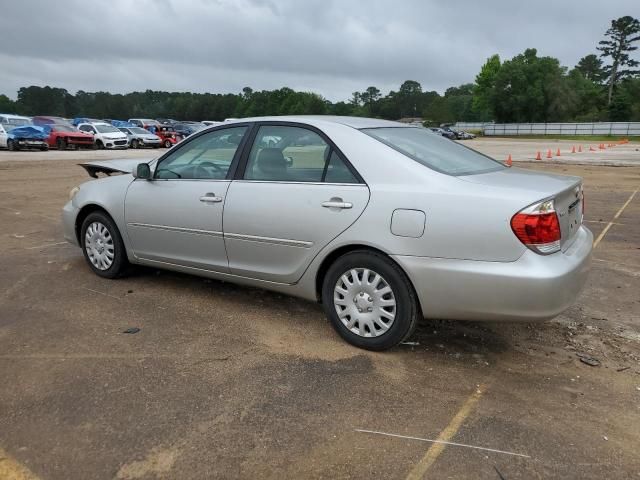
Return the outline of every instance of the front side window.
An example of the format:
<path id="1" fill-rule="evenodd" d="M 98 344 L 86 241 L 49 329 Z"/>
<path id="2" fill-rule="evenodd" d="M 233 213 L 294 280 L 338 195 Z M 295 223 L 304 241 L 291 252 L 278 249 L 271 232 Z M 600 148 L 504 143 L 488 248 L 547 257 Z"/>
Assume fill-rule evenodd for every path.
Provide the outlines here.
<path id="1" fill-rule="evenodd" d="M 92 126 L 86 125 L 81 125 L 79 128 L 79 130 L 87 132 L 94 133 L 95 131 Z"/>
<path id="2" fill-rule="evenodd" d="M 467 175 L 483 173 L 500 170 L 506 168 L 500 163 L 491 158 L 439 135 L 430 132 L 426 129 L 421 127 L 385 127 L 362 129 L 361 131 L 427 167 L 439 172 L 451 175 Z"/>
<path id="3" fill-rule="evenodd" d="M 260 126 L 250 153 L 243 179 L 261 181 L 308 182 L 359 183 L 339 156 L 320 135 L 306 128 L 290 126 Z"/>
<path id="4" fill-rule="evenodd" d="M 247 130 L 247 126 L 241 126 L 210 132 L 200 136 L 183 145 L 163 160 L 158 166 L 154 177 L 161 179 L 212 179 L 221 180 L 225 179 L 237 150 Z"/>

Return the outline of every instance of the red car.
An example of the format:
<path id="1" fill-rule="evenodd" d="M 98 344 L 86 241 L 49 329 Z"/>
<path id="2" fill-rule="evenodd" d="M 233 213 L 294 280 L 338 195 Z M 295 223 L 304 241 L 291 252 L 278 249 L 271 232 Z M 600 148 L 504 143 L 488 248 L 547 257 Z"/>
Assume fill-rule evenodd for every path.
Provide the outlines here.
<path id="1" fill-rule="evenodd" d="M 170 148 L 181 140 L 182 138 L 174 129 L 173 127 L 164 125 L 156 124 L 156 125 L 145 127 L 148 130 L 160 137 L 162 141 L 162 145 L 166 148 Z"/>
<path id="2" fill-rule="evenodd" d="M 81 147 L 92 148 L 94 142 L 93 135 L 77 130 L 76 128 L 69 125 L 57 124 L 49 124 L 42 127 L 49 131 L 49 134 L 47 140 L 48 147 L 57 147 L 58 150 L 65 150 L 68 148 L 76 149 Z"/>

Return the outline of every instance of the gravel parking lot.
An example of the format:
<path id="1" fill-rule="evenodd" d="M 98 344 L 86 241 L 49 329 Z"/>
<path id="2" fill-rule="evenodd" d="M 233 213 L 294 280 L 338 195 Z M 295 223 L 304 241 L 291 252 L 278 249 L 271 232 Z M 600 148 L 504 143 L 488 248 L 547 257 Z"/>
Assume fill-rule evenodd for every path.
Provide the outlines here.
<path id="1" fill-rule="evenodd" d="M 423 322 L 409 342 L 385 354 L 358 350 L 343 342 L 325 319 L 319 305 L 255 289 L 168 272 L 142 269 L 126 279 L 111 281 L 92 275 L 79 249 L 63 242 L 59 214 L 71 187 L 90 179 L 76 163 L 88 158 L 152 157 L 158 151 L 0 152 L 0 383 L 0 479 L 277 478 L 520 478 L 636 478 L 640 476 L 640 228 L 640 153 L 634 143 L 583 155 L 583 166 L 556 159 L 517 166 L 585 177 L 586 221 L 597 241 L 591 277 L 578 303 L 554 321 L 538 324 Z M 466 143 L 499 158 L 511 153 L 515 162 L 543 148 L 540 141 L 482 139 Z M 122 333 L 130 327 L 141 328 L 137 334 Z"/>

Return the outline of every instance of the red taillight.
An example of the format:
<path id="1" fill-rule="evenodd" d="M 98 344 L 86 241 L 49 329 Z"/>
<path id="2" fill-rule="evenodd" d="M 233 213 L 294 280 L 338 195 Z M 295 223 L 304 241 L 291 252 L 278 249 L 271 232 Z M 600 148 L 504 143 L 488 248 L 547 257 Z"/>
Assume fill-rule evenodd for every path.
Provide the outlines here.
<path id="1" fill-rule="evenodd" d="M 538 253 L 547 254 L 553 253 L 560 250 L 560 246 L 561 232 L 558 218 L 554 208 L 553 201 L 545 201 L 527 208 L 513 216 L 511 220 L 511 227 L 514 233 L 521 242 L 531 249 Z"/>

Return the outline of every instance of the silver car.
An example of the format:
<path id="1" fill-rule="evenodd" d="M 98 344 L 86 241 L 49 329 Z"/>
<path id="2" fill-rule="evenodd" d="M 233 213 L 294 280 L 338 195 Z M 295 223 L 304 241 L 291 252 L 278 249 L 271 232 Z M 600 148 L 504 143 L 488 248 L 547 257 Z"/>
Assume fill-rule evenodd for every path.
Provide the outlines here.
<path id="1" fill-rule="evenodd" d="M 146 147 L 158 148 L 162 146 L 162 141 L 159 136 L 156 135 L 141 127 L 119 127 L 119 130 L 127 135 L 128 143 L 129 147 L 134 149 Z"/>
<path id="2" fill-rule="evenodd" d="M 581 178 L 507 168 L 499 162 L 420 127 L 375 119 L 315 116 L 269 117 L 235 120 L 196 133 L 155 160 L 96 161 L 83 164 L 91 176 L 110 175 L 74 188 L 63 212 L 65 238 L 81 247 L 90 268 L 99 276 L 113 279 L 124 274 L 130 264 L 149 265 L 274 290 L 321 303 L 333 326 L 342 337 L 358 347 L 375 350 L 389 349 L 410 336 L 420 317 L 447 319 L 525 321 L 552 319 L 572 304 L 585 283 L 591 256 L 593 234 L 582 224 L 583 195 Z"/>

